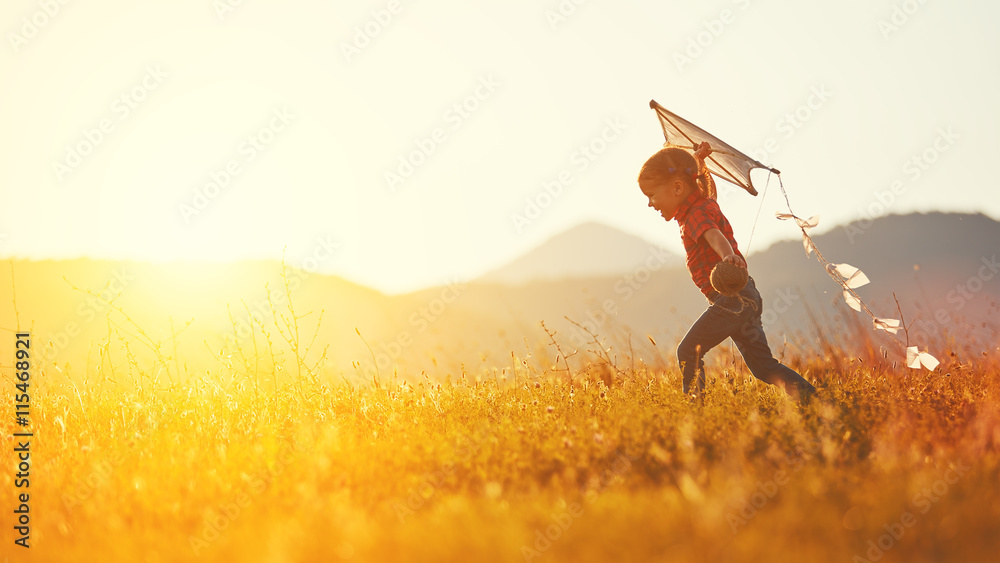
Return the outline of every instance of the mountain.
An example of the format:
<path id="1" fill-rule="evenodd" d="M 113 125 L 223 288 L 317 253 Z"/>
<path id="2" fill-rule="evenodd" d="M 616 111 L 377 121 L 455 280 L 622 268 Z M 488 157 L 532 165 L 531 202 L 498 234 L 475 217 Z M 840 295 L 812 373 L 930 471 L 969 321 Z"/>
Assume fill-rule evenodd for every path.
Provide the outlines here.
<path id="1" fill-rule="evenodd" d="M 928 291 L 941 292 L 980 274 L 979 269 L 1000 251 L 1000 223 L 985 215 L 934 212 L 924 214 L 890 215 L 871 221 L 856 221 L 813 238 L 826 258 L 834 263 L 849 263 L 864 270 L 875 286 L 907 285 L 919 279 Z M 826 279 L 826 274 L 820 268 L 807 268 L 800 270 L 800 266 L 815 262 L 814 258 L 806 258 L 801 241 L 783 241 L 751 256 L 752 269 L 766 270 L 776 283 L 815 283 Z M 991 287 L 996 288 L 1000 279 L 999 275 Z M 987 267 L 984 276 L 991 271 Z"/>
<path id="2" fill-rule="evenodd" d="M 1000 251 L 1000 223 L 984 214 L 934 213 L 893 215 L 847 224 L 813 238 L 826 259 L 833 263 L 847 263 L 863 270 L 872 282 L 855 290 L 878 317 L 901 318 L 912 328 L 908 337 L 911 344 L 961 346 L 997 345 L 998 335 L 992 324 L 1000 312 Z M 785 327 L 833 333 L 854 332 L 858 319 L 870 329 L 872 322 L 868 315 L 847 309 L 839 286 L 830 278 L 813 256 L 806 258 L 801 241 L 783 241 L 748 257 L 751 274 L 776 298 L 790 291 L 799 296 L 780 318 Z"/>
<path id="3" fill-rule="evenodd" d="M 323 313 L 309 363 L 325 354 L 328 377 L 371 379 L 373 358 L 381 374 L 445 376 L 504 366 L 523 371 L 513 356 L 535 362 L 533 369 L 548 366 L 555 354 L 541 322 L 576 360 L 591 359 L 593 332 L 618 354 L 634 347 L 637 357 L 671 362 L 676 344 L 707 305 L 680 260 L 635 237 L 600 224 L 586 224 L 561 234 L 495 273 L 478 280 L 391 297 L 333 276 L 287 271 L 302 342 L 310 341 Z M 247 354 L 268 360 L 275 354 L 294 367 L 284 344 L 290 317 L 279 262 L 153 264 L 99 260 L 13 261 L 10 267 L 17 298 L 0 299 L 0 327 L 29 329 L 37 341 L 36 360 L 86 381 L 109 371 L 111 377 L 135 378 L 130 358 L 165 354 L 176 358 L 177 372 L 195 375 L 207 365 L 228 366 L 236 362 L 241 373 L 266 368 L 246 365 L 233 343 L 238 340 Z M 872 281 L 857 291 L 878 317 L 903 318 L 910 327 L 909 342 L 934 351 L 964 347 L 969 353 L 1000 342 L 995 319 L 1000 318 L 1000 223 L 981 214 L 932 213 L 881 217 L 869 223 L 856 222 L 813 237 L 828 261 L 860 267 Z M 762 317 L 771 347 L 779 357 L 807 358 L 826 342 L 855 344 L 870 336 L 897 356 L 900 351 L 872 329 L 871 318 L 847 308 L 840 289 L 813 257 L 806 257 L 800 240 L 780 242 L 748 257 L 749 269 L 765 302 Z M 0 354 L 10 354 L 9 341 L 0 341 Z"/>
<path id="4" fill-rule="evenodd" d="M 683 264 L 646 271 L 640 267 L 615 274 L 536 281 L 514 286 L 480 280 L 465 285 L 459 298 L 449 305 L 431 327 L 439 334 L 462 334 L 461 338 L 437 340 L 433 359 L 465 357 L 467 369 L 482 367 L 515 350 L 541 355 L 528 344 L 548 341 L 539 323 L 544 321 L 569 351 L 578 349 L 584 357 L 593 331 L 618 349 L 634 345 L 645 356 L 673 357 L 673 348 L 708 303 L 693 284 Z M 872 282 L 856 291 L 880 318 L 901 318 L 910 326 L 909 343 L 938 350 L 958 345 L 972 351 L 999 340 L 993 321 L 1000 316 L 1000 265 L 997 261 L 1000 223 L 981 214 L 931 213 L 881 217 L 870 223 L 852 223 L 812 237 L 825 257 L 833 263 L 847 263 L 862 269 Z M 748 257 L 749 268 L 764 301 L 762 320 L 775 354 L 808 355 L 823 347 L 823 342 L 842 343 L 849 349 L 869 337 L 895 355 L 899 351 L 884 334 L 873 331 L 871 318 L 847 307 L 838 284 L 830 278 L 814 255 L 806 257 L 801 240 L 783 241 Z M 411 307 L 434 301 L 439 290 L 431 289 L 406 296 Z M 648 335 L 659 344 L 649 349 Z"/>
<path id="5" fill-rule="evenodd" d="M 553 237 L 524 255 L 476 280 L 485 283 L 500 283 L 510 285 L 521 285 L 536 281 L 548 281 L 571 278 L 581 278 L 618 275 L 626 273 L 648 263 L 657 268 L 674 266 L 683 263 L 679 257 L 639 237 L 622 232 L 612 227 L 595 222 L 589 222 L 577 226 Z"/>

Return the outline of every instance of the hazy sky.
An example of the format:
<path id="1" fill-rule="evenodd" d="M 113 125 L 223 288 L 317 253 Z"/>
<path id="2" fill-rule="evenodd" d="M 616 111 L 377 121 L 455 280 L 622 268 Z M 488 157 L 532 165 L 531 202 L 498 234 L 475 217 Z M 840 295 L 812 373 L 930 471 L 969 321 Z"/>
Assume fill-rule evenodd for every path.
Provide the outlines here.
<path id="1" fill-rule="evenodd" d="M 968 0 L 802 2 L 739 0 L 648 2 L 578 1 L 330 1 L 192 0 L 165 2 L 9 0 L 2 9 L 0 128 L 0 256 L 201 259 L 279 258 L 286 247 L 288 260 L 394 293 L 480 275 L 578 223 L 595 219 L 682 252 L 676 229 L 650 210 L 635 183 L 639 165 L 664 142 L 650 98 L 781 171 L 795 212 L 823 216 L 819 231 L 869 215 L 938 210 L 981 211 L 1000 218 L 1000 200 L 990 173 L 1000 151 L 998 81 L 1000 3 Z M 774 181 L 767 189 L 751 252 L 798 234 L 794 225 L 773 218 L 784 203 Z M 720 200 L 744 248 L 762 198 L 724 189 Z M 766 174 L 754 178 L 763 193 Z"/>

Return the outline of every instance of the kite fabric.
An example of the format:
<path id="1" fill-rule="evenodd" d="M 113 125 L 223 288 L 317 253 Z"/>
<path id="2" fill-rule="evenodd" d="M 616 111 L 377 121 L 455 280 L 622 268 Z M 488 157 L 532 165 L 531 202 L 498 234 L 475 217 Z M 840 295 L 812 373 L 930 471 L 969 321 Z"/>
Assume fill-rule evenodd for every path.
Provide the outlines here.
<path id="1" fill-rule="evenodd" d="M 664 147 L 675 146 L 693 150 L 702 142 L 709 142 L 713 152 L 706 160 L 706 165 L 710 172 L 723 179 L 741 187 L 754 196 L 759 194 L 752 184 L 750 173 L 753 169 L 761 168 L 780 175 L 778 170 L 767 166 L 742 153 L 718 138 L 658 104 L 655 100 L 651 100 L 649 106 L 656 111 L 662 127 L 665 139 Z"/>

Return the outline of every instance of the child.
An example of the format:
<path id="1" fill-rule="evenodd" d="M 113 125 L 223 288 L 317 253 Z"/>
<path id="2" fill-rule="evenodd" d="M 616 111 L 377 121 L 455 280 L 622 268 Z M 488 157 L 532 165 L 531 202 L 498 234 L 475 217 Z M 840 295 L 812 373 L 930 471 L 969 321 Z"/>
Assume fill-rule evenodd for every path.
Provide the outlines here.
<path id="1" fill-rule="evenodd" d="M 712 305 L 692 326 L 677 348 L 677 356 L 683 373 L 683 392 L 689 393 L 692 384 L 697 378 L 697 393 L 703 391 L 705 383 L 703 356 L 728 337 L 735 343 L 752 374 L 762 381 L 779 386 L 796 399 L 805 400 L 815 391 L 814 387 L 797 373 L 775 360 L 768 346 L 761 321 L 762 299 L 751 276 L 746 285 L 736 296 L 726 296 L 715 291 L 711 284 L 710 273 L 717 262 L 724 261 L 745 269 L 747 265 L 734 237 L 732 227 L 715 201 L 715 182 L 703 162 L 712 151 L 708 143 L 702 143 L 693 155 L 683 148 L 664 148 L 647 160 L 640 171 L 638 182 L 649 203 L 666 221 L 677 220 L 687 256 L 687 266 L 695 283 Z"/>

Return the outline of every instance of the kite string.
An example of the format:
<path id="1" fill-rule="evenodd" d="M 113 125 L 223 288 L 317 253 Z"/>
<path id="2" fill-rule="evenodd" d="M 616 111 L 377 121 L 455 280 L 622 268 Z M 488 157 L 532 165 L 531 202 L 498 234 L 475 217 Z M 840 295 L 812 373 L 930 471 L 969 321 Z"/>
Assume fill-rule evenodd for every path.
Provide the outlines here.
<path id="1" fill-rule="evenodd" d="M 761 201 L 754 221 L 752 225 L 751 232 L 748 238 L 745 255 L 749 255 L 752 241 L 756 226 L 759 220 L 760 213 L 762 209 L 766 196 L 768 185 L 769 187 L 770 178 L 773 172 L 769 172 L 765 187 L 761 196 Z"/>
<path id="2" fill-rule="evenodd" d="M 783 186 L 783 182 L 780 174 L 778 174 L 780 188 L 786 202 L 786 205 L 788 209 L 790 214 L 794 215 L 790 203 L 786 190 Z"/>

